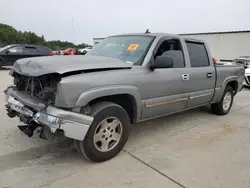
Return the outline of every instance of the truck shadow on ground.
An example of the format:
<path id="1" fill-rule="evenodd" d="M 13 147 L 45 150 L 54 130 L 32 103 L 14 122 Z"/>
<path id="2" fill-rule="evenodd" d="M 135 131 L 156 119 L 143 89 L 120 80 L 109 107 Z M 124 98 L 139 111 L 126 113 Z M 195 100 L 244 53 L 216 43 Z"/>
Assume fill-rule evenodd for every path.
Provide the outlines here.
<path id="1" fill-rule="evenodd" d="M 69 163 L 73 165 L 81 164 L 86 165 L 95 164 L 88 161 L 75 149 L 73 140 L 67 139 L 65 141 L 52 143 L 48 141 L 47 145 L 42 146 L 18 152 L 0 156 L 0 169 L 1 171 L 15 168 L 28 165 L 28 166 L 48 164 L 52 165 L 60 163 Z M 153 120 L 142 122 L 137 124 L 132 127 L 131 134 L 127 143 L 124 150 L 129 150 L 131 151 L 136 150 L 136 146 L 141 147 L 137 144 L 144 142 L 146 138 L 148 140 L 146 144 L 150 143 L 150 138 L 157 137 L 161 135 L 166 135 L 175 129 L 175 133 L 186 129 L 191 127 L 185 127 L 185 122 L 188 121 L 196 120 L 196 117 L 201 116 L 207 116 L 209 113 L 209 108 L 207 107 L 200 108 L 160 118 Z"/>
<path id="2" fill-rule="evenodd" d="M 15 168 L 17 168 L 27 166 L 49 165 L 52 165 L 60 163 L 79 163 L 80 161 L 86 164 L 91 162 L 89 162 L 82 157 L 73 146 L 73 141 L 69 139 L 64 140 L 64 141 L 56 143 L 52 143 L 48 141 L 48 144 L 46 145 L 22 151 L 0 156 L 0 171 L 9 170 Z"/>

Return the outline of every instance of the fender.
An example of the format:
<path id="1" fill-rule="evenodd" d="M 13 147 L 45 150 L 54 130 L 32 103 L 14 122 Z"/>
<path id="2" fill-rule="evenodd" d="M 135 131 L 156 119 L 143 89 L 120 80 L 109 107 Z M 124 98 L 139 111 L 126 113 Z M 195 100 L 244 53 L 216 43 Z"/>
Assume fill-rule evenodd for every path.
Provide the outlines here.
<path id="1" fill-rule="evenodd" d="M 224 80 L 220 91 L 222 91 L 220 93 L 217 101 L 220 101 L 223 94 L 228 83 L 232 81 L 237 81 L 239 87 L 239 83 L 238 79 L 240 79 L 236 76 L 231 76 L 229 77 L 228 77 Z M 237 90 L 236 92 L 238 92 Z"/>
<path id="2" fill-rule="evenodd" d="M 78 107 L 86 106 L 89 102 L 95 99 L 102 97 L 120 94 L 128 94 L 132 96 L 135 99 L 137 112 L 137 122 L 141 115 L 142 109 L 142 103 L 140 94 L 137 87 L 136 86 L 124 85 L 113 85 L 111 86 L 106 86 L 93 88 L 81 94 L 77 101 L 75 106 Z"/>

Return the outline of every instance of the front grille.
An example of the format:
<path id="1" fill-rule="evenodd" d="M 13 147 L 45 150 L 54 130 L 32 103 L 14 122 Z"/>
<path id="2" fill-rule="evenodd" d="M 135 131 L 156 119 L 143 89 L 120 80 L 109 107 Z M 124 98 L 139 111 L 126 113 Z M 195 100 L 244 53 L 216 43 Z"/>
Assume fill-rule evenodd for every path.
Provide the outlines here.
<path id="1" fill-rule="evenodd" d="M 59 84 L 60 78 L 58 75 L 54 74 L 47 75 L 36 77 L 30 77 L 22 75 L 16 73 L 12 76 L 14 76 L 14 84 L 19 91 L 25 91 L 32 96 L 35 96 L 42 99 L 46 101 L 50 100 L 50 101 L 54 102 L 55 98 L 56 90 L 58 82 Z"/>

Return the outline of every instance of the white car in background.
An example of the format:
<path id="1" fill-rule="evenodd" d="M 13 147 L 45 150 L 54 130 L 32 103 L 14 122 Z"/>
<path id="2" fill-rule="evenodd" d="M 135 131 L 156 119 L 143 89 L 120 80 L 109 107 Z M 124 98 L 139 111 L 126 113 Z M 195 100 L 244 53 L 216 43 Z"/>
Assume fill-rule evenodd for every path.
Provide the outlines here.
<path id="1" fill-rule="evenodd" d="M 241 65 L 245 67 L 245 79 L 243 83 L 246 86 L 250 86 L 250 56 L 241 56 L 233 61 L 236 62 L 234 63 Z"/>
<path id="2" fill-rule="evenodd" d="M 235 63 L 231 61 L 220 61 L 214 58 L 213 57 L 214 64 L 217 65 L 234 65 Z"/>
<path id="3" fill-rule="evenodd" d="M 250 86 L 250 68 L 246 68 L 245 71 L 245 79 L 243 83 L 243 85 L 248 86 Z"/>
<path id="4" fill-rule="evenodd" d="M 93 48 L 91 47 L 85 47 L 87 48 L 79 49 L 78 51 L 83 54 L 85 54 L 91 50 Z"/>

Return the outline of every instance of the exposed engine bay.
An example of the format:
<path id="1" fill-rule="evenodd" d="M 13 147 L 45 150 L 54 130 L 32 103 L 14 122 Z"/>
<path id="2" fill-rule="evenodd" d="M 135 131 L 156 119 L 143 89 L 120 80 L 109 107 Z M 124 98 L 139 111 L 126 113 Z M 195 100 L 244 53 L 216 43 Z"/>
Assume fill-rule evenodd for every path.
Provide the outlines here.
<path id="1" fill-rule="evenodd" d="M 61 79 L 61 76 L 58 74 L 50 74 L 44 75 L 37 77 L 30 77 L 18 74 L 19 73 L 14 72 L 13 74 L 14 80 L 14 86 L 15 84 L 17 90 L 21 91 L 25 91 L 32 96 L 36 96 L 37 97 L 46 100 L 44 101 L 49 101 L 50 99 L 50 103 L 54 103 L 56 92 L 57 86 Z"/>

